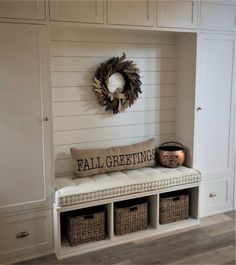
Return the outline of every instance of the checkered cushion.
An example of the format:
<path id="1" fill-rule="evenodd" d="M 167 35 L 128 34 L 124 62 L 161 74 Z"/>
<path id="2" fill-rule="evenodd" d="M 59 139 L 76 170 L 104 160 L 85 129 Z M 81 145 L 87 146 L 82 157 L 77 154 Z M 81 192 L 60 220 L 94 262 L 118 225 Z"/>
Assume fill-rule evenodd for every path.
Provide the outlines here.
<path id="1" fill-rule="evenodd" d="M 72 177 L 62 177 L 56 179 L 56 202 L 58 206 L 66 206 L 91 201 L 124 195 L 153 190 L 192 183 L 200 181 L 201 176 L 200 172 L 194 169 L 183 167 L 172 169 L 161 167 L 151 168 L 153 167 L 145 167 L 137 170 L 130 170 L 119 172 L 113 172 L 84 178 L 72 179 Z"/>

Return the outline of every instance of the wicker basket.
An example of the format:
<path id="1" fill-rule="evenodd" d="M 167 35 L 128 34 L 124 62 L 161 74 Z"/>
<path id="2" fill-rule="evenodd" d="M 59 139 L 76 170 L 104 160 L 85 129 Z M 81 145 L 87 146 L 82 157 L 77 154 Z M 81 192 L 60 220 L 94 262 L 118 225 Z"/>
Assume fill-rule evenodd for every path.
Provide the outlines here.
<path id="1" fill-rule="evenodd" d="M 189 207 L 189 195 L 187 194 L 178 195 L 174 194 L 169 194 L 168 197 L 164 196 L 165 197 L 160 197 L 160 224 L 165 224 L 174 222 L 186 219 L 188 219 Z"/>
<path id="2" fill-rule="evenodd" d="M 145 201 L 140 201 L 135 200 L 131 201 L 127 201 L 124 203 L 119 204 L 115 205 L 114 210 L 114 222 L 115 234 L 118 235 L 123 235 L 129 233 L 136 232 L 142 230 L 147 229 L 148 225 L 148 203 Z"/>
<path id="3" fill-rule="evenodd" d="M 68 216 L 67 217 L 67 235 L 70 245 L 73 246 L 79 245 L 85 243 L 87 243 L 97 241 L 105 239 L 107 235 L 106 228 L 106 214 L 105 209 L 101 210 L 102 209 L 88 209 L 87 211 L 83 211 L 81 210 L 74 213 Z"/>

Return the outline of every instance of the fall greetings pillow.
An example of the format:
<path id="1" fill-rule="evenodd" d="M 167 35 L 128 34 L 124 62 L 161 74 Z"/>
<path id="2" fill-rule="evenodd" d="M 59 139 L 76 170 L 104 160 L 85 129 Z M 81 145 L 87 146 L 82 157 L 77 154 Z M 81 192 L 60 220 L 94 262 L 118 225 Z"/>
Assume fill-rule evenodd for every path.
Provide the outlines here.
<path id="1" fill-rule="evenodd" d="M 118 147 L 114 147 L 103 149 L 80 149 L 72 148 L 70 149 L 73 162 L 73 166 L 75 177 L 85 177 L 98 174 L 115 171 L 121 171 L 131 169 L 137 169 L 142 167 L 151 166 L 155 166 L 155 144 L 154 137 L 148 140 L 140 143 L 124 146 Z"/>

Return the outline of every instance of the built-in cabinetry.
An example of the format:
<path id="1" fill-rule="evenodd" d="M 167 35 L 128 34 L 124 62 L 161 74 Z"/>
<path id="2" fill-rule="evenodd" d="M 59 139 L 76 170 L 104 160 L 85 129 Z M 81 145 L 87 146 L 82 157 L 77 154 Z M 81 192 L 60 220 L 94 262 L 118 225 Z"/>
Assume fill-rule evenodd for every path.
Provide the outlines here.
<path id="1" fill-rule="evenodd" d="M 42 1 L 38 0 L 26 1 L 6 1 L 4 0 L 0 2 L 0 19 L 5 19 L 44 20 L 63 22 L 72 22 L 95 25 L 100 24 L 105 27 L 120 26 L 142 27 L 151 28 L 156 30 L 183 29 L 193 31 L 198 29 L 198 23 L 201 30 L 235 31 L 236 25 L 236 5 L 235 1 L 196 1 L 186 0 L 180 1 L 148 0 L 129 0 L 125 1 L 113 0 L 102 0 L 88 1 L 74 0 L 64 1 L 54 0 Z"/>
<path id="2" fill-rule="evenodd" d="M 131 1 L 130 0 L 126 1 L 118 1 L 108 0 L 107 3 L 107 18 L 108 24 L 115 25 L 123 25 L 140 26 L 153 27 L 155 22 L 155 1 L 151 0 Z"/>
<path id="3" fill-rule="evenodd" d="M 233 147 L 233 117 L 232 112 L 234 109 L 232 98 L 233 88 L 232 82 L 233 78 L 233 73 L 234 41 L 233 36 L 227 36 L 207 34 L 200 34 L 198 37 L 198 45 L 199 49 L 198 58 L 196 97 L 196 126 L 195 166 L 199 168 L 205 177 L 213 177 L 216 175 L 226 175 L 232 173 L 233 155 L 232 157 Z"/>
<path id="4" fill-rule="evenodd" d="M 210 206 L 214 206 L 211 210 L 215 212 L 218 204 L 218 211 L 226 210 L 232 208 L 232 195 L 233 173 L 233 163 L 234 113 L 235 111 L 233 101 L 234 90 L 233 87 L 233 63 L 235 44 L 234 36 L 229 36 L 218 34 L 198 34 L 198 51 L 196 81 L 196 103 L 194 153 L 194 167 L 199 169 L 202 173 L 203 179 L 202 186 L 203 184 L 202 208 L 201 206 L 202 214 L 211 213 Z M 206 178 L 207 182 L 204 181 Z"/>
<path id="5" fill-rule="evenodd" d="M 11 0 L 12 1 L 6 0 L 1 0 L 0 3 L 0 18 L 19 19 L 43 20 L 47 19 L 46 18 L 46 1 L 44 0 L 32 0 L 28 1 L 28 0 L 23 1 Z"/>
<path id="6" fill-rule="evenodd" d="M 234 1 L 201 1 L 200 23 L 200 29 L 206 30 L 235 31 L 236 27 L 236 2 Z"/>
<path id="7" fill-rule="evenodd" d="M 65 207 L 54 207 L 54 233 L 55 251 L 58 259 L 69 257 L 83 253 L 108 247 L 150 236 L 166 233 L 177 229 L 190 227 L 199 224 L 199 211 L 198 207 L 199 193 L 199 183 L 184 185 L 154 191 L 134 194 L 96 201 L 92 202 L 82 203 L 79 205 L 73 205 Z M 76 210 L 88 208 L 99 205 L 102 206 L 106 209 L 106 217 L 107 237 L 103 240 L 95 242 L 81 244 L 81 245 L 71 247 L 68 241 L 66 229 L 66 223 L 67 219 L 66 216 Z M 114 209 L 116 203 L 124 202 L 135 198 L 144 199 L 148 202 L 148 228 L 144 230 L 132 233 L 121 235 L 116 235 L 114 227 L 115 220 Z M 182 192 L 189 194 L 189 215 L 188 219 L 166 224 L 161 224 L 160 219 L 160 197 L 171 191 Z"/>
<path id="8" fill-rule="evenodd" d="M 236 26 L 236 1 L 156 1 L 152 0 L 134 1 L 113 1 L 109 0 L 83 1 L 61 1 L 53 0 L 45 1 L 0 1 L 0 20 L 20 23 L 24 20 L 25 25 L 0 23 L 0 117 L 1 131 L 0 144 L 1 148 L 0 155 L 1 181 L 5 184 L 0 186 L 0 233 L 4 239 L 4 245 L 0 247 L 0 262 L 13 261 L 43 254 L 52 250 L 52 211 L 51 213 L 53 188 L 52 182 L 50 149 L 53 145 L 50 141 L 50 98 L 48 89 L 48 53 L 49 45 L 47 29 L 62 21 L 64 26 L 69 22 L 77 22 L 72 25 L 123 29 L 128 37 L 129 33 L 125 28 L 140 30 L 140 37 L 145 36 L 143 31 L 183 31 L 195 33 L 183 35 L 175 34 L 176 42 L 170 43 L 155 43 L 156 39 L 147 49 L 148 44 L 136 37 L 130 41 L 121 41 L 117 36 L 107 37 L 106 33 L 95 33 L 100 39 L 96 42 L 97 48 L 104 39 L 108 48 L 112 40 L 114 46 L 120 43 L 119 47 L 136 45 L 136 55 L 142 49 L 139 64 L 145 64 L 145 56 L 148 57 L 146 81 L 155 80 L 163 76 L 163 81 L 175 89 L 170 93 L 165 90 L 164 97 L 169 97 L 165 102 L 170 102 L 174 98 L 176 117 L 171 116 L 166 120 L 160 120 L 164 124 L 176 120 L 175 139 L 188 146 L 188 165 L 200 170 L 203 176 L 200 195 L 201 216 L 232 209 L 233 175 L 233 152 L 235 111 L 233 101 L 235 97 L 233 82 L 233 58 L 235 58 L 235 37 L 232 33 Z M 60 81 L 71 80 L 60 87 L 55 85 L 62 97 L 67 98 L 67 92 L 71 93 L 69 98 L 77 97 L 75 86 L 69 82 L 78 81 L 77 76 L 81 77 L 88 67 L 92 67 L 100 62 L 96 57 L 98 53 L 87 44 L 94 38 L 88 35 L 82 46 L 84 51 L 89 48 L 95 58 L 85 57 L 80 62 L 84 68 L 78 70 L 77 65 L 78 56 L 77 51 L 78 39 L 68 45 L 71 32 L 64 36 L 66 41 L 58 41 L 58 51 L 66 51 L 67 55 L 55 56 L 54 61 L 61 62 L 68 71 L 61 73 L 61 68 L 55 68 L 52 83 L 56 80 L 55 76 L 60 76 Z M 154 194 L 145 194 L 151 202 L 151 230 L 140 233 L 138 238 L 169 230 L 159 225 L 154 206 L 158 204 L 159 193 Z M 110 217 L 109 240 L 103 242 L 102 247 L 123 242 L 124 238 L 116 238 L 112 233 L 112 209 L 114 201 L 105 202 Z M 55 238 L 60 257 L 71 256 L 71 251 L 61 238 Z M 151 45 L 156 47 L 157 53 L 145 54 Z M 71 49 L 75 52 L 73 64 L 68 63 Z M 82 252 L 92 248 L 88 245 L 77 248 Z M 55 215 L 58 219 L 63 209 L 55 209 Z M 86 128 L 86 119 L 83 123 L 72 120 L 71 124 L 82 124 Z M 153 94 L 147 94 L 148 102 L 152 102 Z M 161 49 L 166 49 L 164 54 L 158 53 Z M 113 52 L 109 50 L 109 56 L 114 56 Z M 78 106 L 75 99 L 72 106 Z M 35 25 L 36 22 L 48 25 Z M 154 127 L 144 125 L 145 129 Z M 57 234 L 61 235 L 59 225 Z M 161 55 L 165 61 L 161 64 Z M 64 107 L 69 102 L 63 101 Z M 164 107 L 165 103 L 157 103 Z M 154 84 L 147 82 L 147 86 Z M 170 229 L 175 229 L 174 224 Z M 84 53 L 79 54 L 82 58 Z"/>
<path id="9" fill-rule="evenodd" d="M 15 214 L 12 216 L 5 216 L 1 217 L 0 222 L 1 243 L 0 246 L 0 261 L 2 265 L 10 261 L 17 261 L 23 259 L 34 257 L 39 255 L 47 253 L 52 250 L 52 216 L 50 208 L 49 210 L 38 211 L 30 212 L 23 214 Z"/>
<path id="10" fill-rule="evenodd" d="M 104 1 L 102 0 L 89 1 L 85 0 L 79 1 L 70 1 L 52 0 L 54 1 L 50 1 L 50 20 L 57 21 L 68 21 L 72 22 L 93 23 L 103 23 L 104 21 Z"/>
<path id="11" fill-rule="evenodd" d="M 1 74 L 0 83 L 0 113 L 1 132 L 0 143 L 1 147 L 0 156 L 1 180 L 3 184 L 0 188 L 0 212 L 1 218 L 0 227 L 1 241 L 5 243 L 0 248 L 0 263 L 15 258 L 33 256 L 52 250 L 51 220 L 52 194 L 51 157 L 50 152 L 51 148 L 49 120 L 49 112 L 48 69 L 48 49 L 47 32 L 45 26 L 11 24 L 3 23 L 0 26 L 0 70 Z"/>
<path id="12" fill-rule="evenodd" d="M 198 19 L 198 8 L 199 2 L 195 1 L 157 1 L 157 25 L 158 27 L 177 28 L 182 28 L 197 29 Z"/>

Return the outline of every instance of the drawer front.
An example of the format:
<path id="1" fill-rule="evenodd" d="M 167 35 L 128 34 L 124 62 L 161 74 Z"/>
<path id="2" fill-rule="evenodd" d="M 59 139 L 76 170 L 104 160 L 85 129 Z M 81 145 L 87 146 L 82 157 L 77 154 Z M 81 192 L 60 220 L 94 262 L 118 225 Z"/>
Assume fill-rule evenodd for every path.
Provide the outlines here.
<path id="1" fill-rule="evenodd" d="M 224 210 L 228 210 L 230 206 L 230 199 L 229 180 L 226 178 L 221 178 L 217 180 L 203 181 L 201 186 L 200 201 L 200 206 L 201 216 L 203 216 L 211 214 L 218 212 L 223 212 Z"/>
<path id="2" fill-rule="evenodd" d="M 52 230 L 51 225 L 52 221 L 51 214 L 51 210 L 46 210 L 48 211 L 43 211 L 21 215 L 6 217 L 0 219 L 0 233 L 1 237 L 0 252 L 0 262 L 6 260 L 10 258 L 23 256 L 38 251 L 47 250 L 52 247 Z"/>

